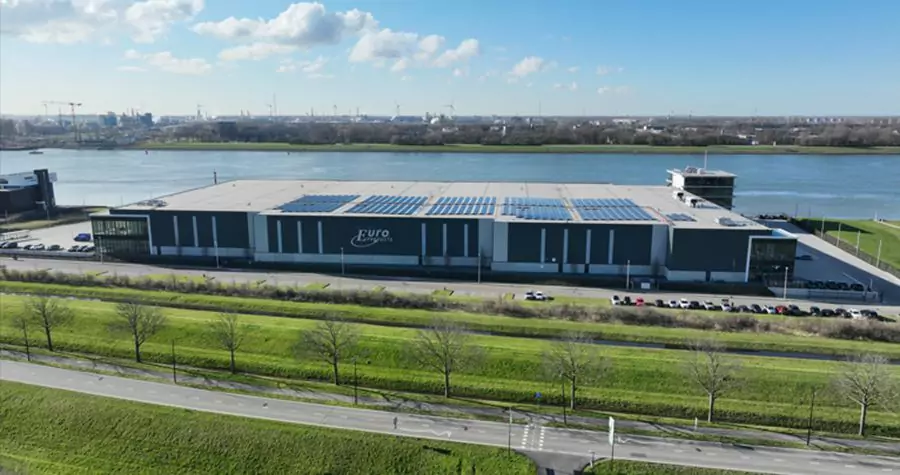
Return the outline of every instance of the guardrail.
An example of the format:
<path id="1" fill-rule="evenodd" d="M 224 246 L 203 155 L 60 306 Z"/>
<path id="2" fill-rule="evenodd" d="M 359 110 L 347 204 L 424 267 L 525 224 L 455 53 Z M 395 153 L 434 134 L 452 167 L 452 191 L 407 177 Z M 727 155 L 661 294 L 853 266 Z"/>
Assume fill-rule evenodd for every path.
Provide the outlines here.
<path id="1" fill-rule="evenodd" d="M 46 250 L 40 251 L 20 249 L 0 249 L 0 256 L 10 257 L 8 258 L 23 257 L 50 258 L 63 259 L 73 259 L 90 260 L 98 258 L 96 252 L 69 252 L 65 250 L 55 251 L 48 251 Z"/>

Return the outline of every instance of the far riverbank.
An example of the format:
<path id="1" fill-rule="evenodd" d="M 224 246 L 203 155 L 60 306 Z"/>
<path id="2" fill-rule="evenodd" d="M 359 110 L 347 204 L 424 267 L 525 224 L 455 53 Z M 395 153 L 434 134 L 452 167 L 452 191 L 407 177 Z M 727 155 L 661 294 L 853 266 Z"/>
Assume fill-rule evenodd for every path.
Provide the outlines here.
<path id="1" fill-rule="evenodd" d="M 149 142 L 134 145 L 126 148 L 146 150 L 193 151 L 206 151 L 325 152 L 346 152 L 425 153 L 496 153 L 513 154 L 517 153 L 534 154 L 548 153 L 561 154 L 689 154 L 742 155 L 755 154 L 764 155 L 785 154 L 808 155 L 900 155 L 900 147 L 878 147 L 862 148 L 840 147 L 768 146 L 721 146 L 709 147 L 626 145 L 564 145 L 518 146 L 507 145 L 489 146 L 473 144 L 454 144 L 429 146 L 378 144 L 307 145 L 283 143 L 191 142 Z"/>

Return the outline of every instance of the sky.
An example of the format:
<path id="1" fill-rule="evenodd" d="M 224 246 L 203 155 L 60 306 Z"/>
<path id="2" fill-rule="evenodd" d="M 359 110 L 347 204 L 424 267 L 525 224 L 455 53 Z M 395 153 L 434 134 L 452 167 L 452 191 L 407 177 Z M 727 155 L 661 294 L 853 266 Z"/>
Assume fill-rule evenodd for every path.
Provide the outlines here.
<path id="1" fill-rule="evenodd" d="M 194 115 L 198 105 L 209 115 L 267 114 L 275 102 L 278 114 L 341 113 L 421 115 L 425 113 L 551 115 L 900 115 L 900 0 L 764 0 L 752 3 L 708 0 L 557 0 L 347 0 L 309 3 L 263 0 L 0 0 L 0 113 L 43 115 L 45 101 L 82 102 L 80 113 L 124 112 L 132 109 L 162 115 Z M 51 103 L 46 109 L 54 115 L 60 106 Z"/>

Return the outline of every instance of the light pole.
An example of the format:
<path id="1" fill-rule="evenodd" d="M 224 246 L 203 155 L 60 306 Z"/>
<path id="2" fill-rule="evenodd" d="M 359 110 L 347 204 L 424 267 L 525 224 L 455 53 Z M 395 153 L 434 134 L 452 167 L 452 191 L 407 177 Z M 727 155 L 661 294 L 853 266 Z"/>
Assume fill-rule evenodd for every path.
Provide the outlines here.
<path id="1" fill-rule="evenodd" d="M 216 268 L 219 269 L 220 267 L 220 260 L 218 244 L 217 239 L 214 239 L 213 243 L 214 245 L 215 256 Z"/>
<path id="2" fill-rule="evenodd" d="M 354 377 L 354 405 L 358 405 L 358 384 L 357 361 L 357 357 L 352 358 Z"/>
<path id="3" fill-rule="evenodd" d="M 99 254 L 100 262 L 100 264 L 103 264 L 104 257 L 103 252 L 102 244 L 100 236 L 95 236 L 96 244 L 96 248 Z"/>
<path id="4" fill-rule="evenodd" d="M 816 392 L 814 389 L 812 392 L 810 406 L 808 421 L 807 434 L 806 441 L 806 445 L 809 446 L 811 441 L 811 436 L 813 416 L 815 401 Z"/>
<path id="5" fill-rule="evenodd" d="M 481 275 L 482 255 L 482 251 L 480 246 L 479 245 L 478 252 L 477 274 L 477 283 L 480 284 L 481 282 Z"/>
<path id="6" fill-rule="evenodd" d="M 172 372 L 173 382 L 177 384 L 176 365 L 175 345 L 175 341 L 174 338 L 171 342 L 172 364 Z"/>
<path id="7" fill-rule="evenodd" d="M 564 425 L 567 425 L 566 399 L 566 384 L 565 378 L 561 378 L 561 385 L 562 405 L 562 409 L 564 421 Z"/>
<path id="8" fill-rule="evenodd" d="M 340 248 L 341 256 L 341 274 L 342 278 L 344 277 L 345 273 L 345 265 L 344 252 L 344 248 L 342 247 Z"/>

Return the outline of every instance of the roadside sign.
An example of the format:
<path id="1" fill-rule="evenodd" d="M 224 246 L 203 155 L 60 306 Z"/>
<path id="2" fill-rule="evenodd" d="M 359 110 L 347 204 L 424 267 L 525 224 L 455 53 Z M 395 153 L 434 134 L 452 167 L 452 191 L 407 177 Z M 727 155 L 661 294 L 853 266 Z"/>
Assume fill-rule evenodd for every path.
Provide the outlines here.
<path id="1" fill-rule="evenodd" d="M 540 400 L 542 395 L 541 392 L 536 392 L 535 394 L 535 398 L 539 400 Z"/>
<path id="2" fill-rule="evenodd" d="M 612 416 L 611 418 L 610 416 L 608 425 L 609 429 L 608 435 L 609 439 L 609 445 L 614 446 L 615 444 L 615 420 Z"/>

